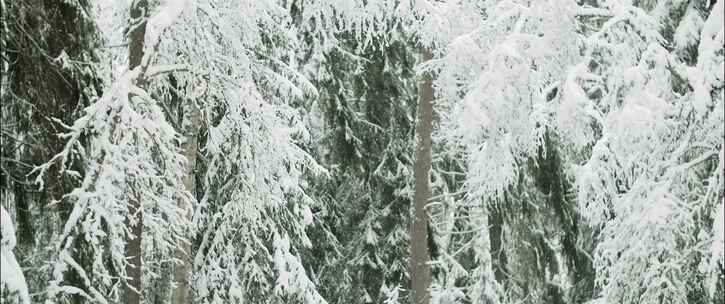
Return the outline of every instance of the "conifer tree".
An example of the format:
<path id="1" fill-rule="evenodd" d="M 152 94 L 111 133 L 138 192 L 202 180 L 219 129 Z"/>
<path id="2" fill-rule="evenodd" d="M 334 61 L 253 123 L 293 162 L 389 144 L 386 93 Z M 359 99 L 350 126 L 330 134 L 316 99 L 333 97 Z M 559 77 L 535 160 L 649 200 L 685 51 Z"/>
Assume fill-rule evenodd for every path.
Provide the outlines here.
<path id="1" fill-rule="evenodd" d="M 73 203 L 63 196 L 79 183 L 84 173 L 81 164 L 83 160 L 75 158 L 66 165 L 74 172 L 69 174 L 54 166 L 43 179 L 44 187 L 40 190 L 33 182 L 30 172 L 64 147 L 63 139 L 58 134 L 80 116 L 83 108 L 92 102 L 100 93 L 100 81 L 94 66 L 98 59 L 95 49 L 100 43 L 100 39 L 93 25 L 94 21 L 89 13 L 92 5 L 86 1 L 63 2 L 59 1 L 41 2 L 35 1 L 2 1 L 2 80 L 0 84 L 0 98 L 2 102 L 2 124 L 0 128 L 0 196 L 17 224 L 18 256 L 25 257 L 19 261 L 26 272 L 30 294 L 35 295 L 32 301 L 41 301 L 42 289 L 49 278 L 49 273 L 43 271 L 43 263 L 49 261 L 53 248 L 46 246 L 58 233 L 63 221 L 69 218 Z M 73 242 L 74 254 L 81 265 L 89 265 L 90 261 L 82 252 L 89 245 L 81 238 Z M 81 278 L 75 273 L 66 273 L 67 280 L 80 283 Z M 81 301 L 77 296 L 72 301 Z"/>
<path id="2" fill-rule="evenodd" d="M 500 304 L 709 303 L 725 301 L 725 172 L 723 92 L 724 38 L 723 1 L 523 0 L 291 0 L 1 1 L 0 74 L 0 301 L 14 303 L 251 303 Z"/>
<path id="3" fill-rule="evenodd" d="M 379 37 L 368 45 L 357 42 L 349 33 L 341 35 L 342 47 L 325 53 L 321 64 L 324 69 L 317 79 L 321 99 L 310 108 L 311 133 L 318 139 L 314 144 L 313 152 L 329 170 L 329 177 L 320 182 L 315 195 L 324 203 L 317 208 L 319 222 L 313 228 L 314 241 L 331 243 L 335 247 L 316 250 L 311 254 L 326 257 L 310 266 L 320 275 L 320 286 L 332 303 L 379 303 L 386 299 L 386 293 L 408 285 L 408 223 L 412 194 L 413 132 L 414 128 L 415 94 L 412 69 L 415 62 L 410 44 L 397 29 L 387 36 Z M 329 287 L 334 282 L 346 282 L 343 286 Z"/>

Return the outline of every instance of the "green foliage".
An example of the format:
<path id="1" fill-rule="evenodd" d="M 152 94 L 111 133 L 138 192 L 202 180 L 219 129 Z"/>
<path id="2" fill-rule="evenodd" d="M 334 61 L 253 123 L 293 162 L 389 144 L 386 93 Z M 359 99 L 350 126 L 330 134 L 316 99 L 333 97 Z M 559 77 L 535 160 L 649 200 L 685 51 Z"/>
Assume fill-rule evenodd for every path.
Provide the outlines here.
<path id="1" fill-rule="evenodd" d="M 317 219 L 311 234 L 314 243 L 330 244 L 314 249 L 310 254 L 312 271 L 317 274 L 321 291 L 331 303 L 381 303 L 385 298 L 381 289 L 407 285 L 408 227 L 408 216 L 412 194 L 413 133 L 416 101 L 412 70 L 415 60 L 409 44 L 398 32 L 393 32 L 382 41 L 375 41 L 368 45 L 362 45 L 351 38 L 342 38 L 342 46 L 324 54 L 324 71 L 328 76 L 317 80 L 320 93 L 319 102 L 309 111 L 318 111 L 322 122 L 318 128 L 310 131 L 316 139 L 312 147 L 316 157 L 330 170 L 329 178 L 316 184 L 317 195 L 322 203 L 316 211 Z"/>
<path id="2" fill-rule="evenodd" d="M 43 163 L 63 148 L 65 142 L 58 135 L 80 115 L 81 110 L 99 95 L 100 81 L 94 71 L 94 65 L 97 61 L 96 50 L 101 43 L 93 21 L 87 13 L 91 7 L 87 1 L 4 1 L 2 38 L 3 48 L 2 107 L 2 124 L 0 128 L 0 193 L 6 206 L 11 206 L 18 226 L 18 253 L 20 264 L 29 270 L 26 274 L 32 294 L 42 295 L 42 289 L 48 280 L 48 274 L 41 267 L 49 258 L 49 241 L 57 231 L 58 220 L 68 216 L 70 204 L 61 197 L 70 191 L 78 182 L 83 173 L 78 164 L 80 159 L 73 159 L 70 169 L 80 174 L 76 176 L 58 172 L 54 167 L 44 179 L 45 187 L 39 191 L 36 185 L 30 183 L 28 174 L 34 167 Z M 83 238 L 75 241 L 76 254 L 83 255 Z M 68 280 L 81 280 L 70 273 Z M 59 204 L 50 206 L 56 200 Z"/>

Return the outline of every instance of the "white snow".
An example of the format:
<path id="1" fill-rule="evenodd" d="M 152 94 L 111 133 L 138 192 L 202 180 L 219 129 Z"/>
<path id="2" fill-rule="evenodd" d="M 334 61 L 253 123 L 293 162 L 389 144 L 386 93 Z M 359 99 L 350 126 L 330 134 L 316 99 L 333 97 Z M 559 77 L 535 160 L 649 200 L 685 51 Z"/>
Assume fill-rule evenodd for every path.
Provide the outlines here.
<path id="1" fill-rule="evenodd" d="M 16 244 L 15 231 L 10 215 L 6 211 L 4 207 L 0 205 L 0 284 L 7 288 L 7 294 L 11 295 L 16 294 L 20 303 L 30 304 L 30 299 L 27 284 L 21 268 L 16 259 L 13 250 Z"/>

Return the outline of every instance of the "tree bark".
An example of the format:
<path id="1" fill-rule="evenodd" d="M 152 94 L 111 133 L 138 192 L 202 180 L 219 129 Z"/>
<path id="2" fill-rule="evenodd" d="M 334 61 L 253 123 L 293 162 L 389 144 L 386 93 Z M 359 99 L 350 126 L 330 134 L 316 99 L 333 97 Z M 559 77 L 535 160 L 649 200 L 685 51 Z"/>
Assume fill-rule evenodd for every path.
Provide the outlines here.
<path id="1" fill-rule="evenodd" d="M 187 98 L 184 100 L 182 128 L 182 133 L 185 137 L 185 141 L 181 146 L 186 160 L 184 186 L 187 191 L 194 197 L 195 185 L 195 173 L 198 145 L 197 135 L 201 117 L 200 111 L 194 103 L 194 101 Z M 190 249 L 191 251 L 190 242 L 183 242 L 175 251 L 175 258 L 181 261 L 174 268 L 173 277 L 176 284 L 172 294 L 172 304 L 183 304 L 188 303 L 189 291 L 189 286 L 188 282 L 191 266 Z M 192 206 L 183 206 L 191 215 Z"/>
<path id="2" fill-rule="evenodd" d="M 425 207 L 430 197 L 430 175 L 431 163 L 433 104 L 434 95 L 431 75 L 424 73 L 419 88 L 418 125 L 417 129 L 418 139 L 414 172 L 415 184 L 414 201 L 413 199 L 414 209 L 412 221 L 410 228 L 411 255 L 410 262 L 411 288 L 413 304 L 427 304 L 431 301 L 429 288 L 431 281 L 431 274 L 429 262 L 428 233 L 427 229 L 428 217 Z M 432 59 L 432 54 L 424 48 L 422 62 Z"/>
<path id="3" fill-rule="evenodd" d="M 131 234 L 126 236 L 125 256 L 130 259 L 126 265 L 126 274 L 129 279 L 125 285 L 125 304 L 141 304 L 141 261 L 142 249 L 141 245 L 143 228 L 143 212 L 140 199 L 136 197 L 128 203 L 130 203 L 129 215 L 126 219 L 125 223 L 131 230 Z M 148 16 L 148 4 L 146 0 L 137 0 L 132 2 L 130 10 L 130 15 L 131 19 L 134 23 L 130 24 L 129 37 L 129 71 L 139 66 L 144 55 L 144 44 L 146 25 L 146 20 Z M 143 87 L 143 83 L 137 83 L 138 87 Z M 132 218 L 135 215 L 138 217 L 133 222 Z M 137 81 L 142 82 L 141 78 Z"/>
<path id="4" fill-rule="evenodd" d="M 490 215 L 490 207 L 481 202 L 482 206 L 478 209 L 474 209 L 478 213 L 483 214 L 472 221 L 474 227 L 487 227 L 479 232 L 481 233 L 476 235 L 473 243 L 475 255 L 475 261 L 477 264 L 480 283 L 474 287 L 474 294 L 477 298 L 473 303 L 492 304 L 500 303 L 497 297 L 498 291 L 498 285 L 495 278 L 495 274 L 493 270 L 493 264 L 494 260 L 492 256 L 492 246 L 491 241 L 494 237 L 491 234 L 491 227 L 489 223 Z"/>
<path id="5" fill-rule="evenodd" d="M 506 254 L 502 247 L 504 247 L 502 243 L 504 223 L 503 215 L 497 207 L 488 208 L 488 213 L 490 246 L 490 250 L 492 257 L 492 265 L 494 276 L 497 282 L 503 283 L 506 278 L 505 274 L 506 270 L 507 260 Z"/>

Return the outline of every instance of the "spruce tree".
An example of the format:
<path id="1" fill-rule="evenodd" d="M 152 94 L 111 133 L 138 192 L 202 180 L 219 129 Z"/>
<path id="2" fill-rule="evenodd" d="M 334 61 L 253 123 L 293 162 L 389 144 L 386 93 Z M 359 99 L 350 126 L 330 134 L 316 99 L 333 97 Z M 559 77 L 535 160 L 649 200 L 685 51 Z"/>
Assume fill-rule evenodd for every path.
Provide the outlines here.
<path id="1" fill-rule="evenodd" d="M 413 189 L 412 185 L 413 143 L 416 87 L 413 80 L 414 52 L 412 44 L 395 28 L 389 35 L 380 37 L 368 44 L 363 44 L 346 34 L 340 38 L 345 44 L 326 53 L 322 59 L 323 71 L 317 78 L 321 98 L 310 110 L 310 120 L 319 119 L 318 124 L 311 132 L 317 139 L 311 149 L 329 171 L 329 178 L 318 182 L 317 195 L 323 203 L 316 210 L 320 221 L 314 228 L 315 241 L 336 244 L 331 248 L 322 247 L 310 255 L 322 257 L 310 267 L 320 275 L 320 286 L 331 303 L 380 303 L 387 298 L 387 293 L 397 288 L 405 288 L 408 284 L 408 223 Z"/>
<path id="2" fill-rule="evenodd" d="M 2 1 L 2 77 L 1 90 L 2 110 L 0 174 L 0 195 L 17 223 L 18 255 L 26 258 L 20 260 L 21 266 L 30 271 L 26 275 L 31 294 L 41 297 L 44 285 L 49 279 L 49 274 L 42 271 L 44 264 L 50 257 L 53 248 L 45 246 L 59 233 L 59 228 L 68 217 L 72 208 L 72 202 L 63 197 L 79 183 L 84 173 L 80 164 L 84 160 L 75 158 L 67 165 L 74 173 L 63 172 L 55 165 L 43 178 L 43 187 L 39 190 L 31 171 L 64 148 L 64 140 L 59 136 L 100 93 L 101 82 L 96 73 L 95 65 L 98 61 L 96 49 L 101 43 L 92 18 L 88 13 L 92 5 L 86 1 Z M 73 244 L 74 254 L 81 265 L 88 266 L 90 262 L 84 254 L 84 249 L 89 245 L 80 237 Z M 79 274 L 68 272 L 67 280 L 81 284 Z M 77 303 L 82 300 L 75 295 L 72 300 Z"/>

